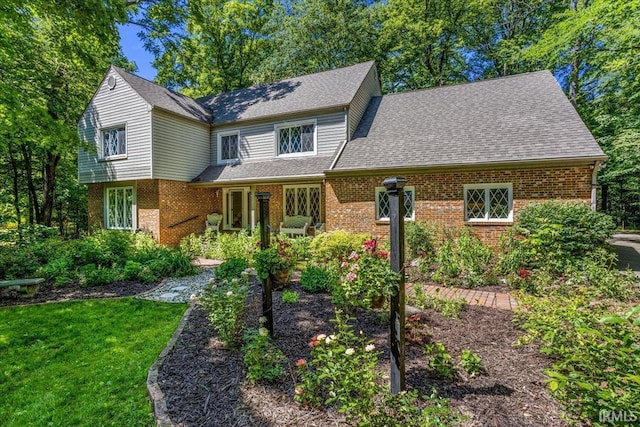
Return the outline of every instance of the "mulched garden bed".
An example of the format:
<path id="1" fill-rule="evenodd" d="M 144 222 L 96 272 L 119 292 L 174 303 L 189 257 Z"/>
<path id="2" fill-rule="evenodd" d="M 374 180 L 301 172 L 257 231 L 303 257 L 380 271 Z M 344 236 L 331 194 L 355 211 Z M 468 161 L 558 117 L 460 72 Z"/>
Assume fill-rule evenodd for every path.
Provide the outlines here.
<path id="1" fill-rule="evenodd" d="M 17 292 L 10 292 L 8 296 L 0 296 L 0 307 L 9 306 L 25 305 L 49 302 L 61 302 L 75 300 L 123 297 L 136 295 L 152 289 L 158 286 L 158 283 L 154 283 L 146 284 L 138 282 L 118 282 L 105 285 L 90 287 L 85 287 L 78 284 L 55 287 L 46 283 L 42 285 L 36 295 L 30 298 L 25 297 Z"/>
<path id="2" fill-rule="evenodd" d="M 469 349 L 481 356 L 486 373 L 472 379 L 460 374 L 454 381 L 444 381 L 434 376 L 427 367 L 422 344 L 408 344 L 406 358 L 407 386 L 424 394 L 431 394 L 432 387 L 437 387 L 441 396 L 451 399 L 451 408 L 467 416 L 465 426 L 563 426 L 560 406 L 546 393 L 543 370 L 552 364 L 535 346 L 513 346 L 521 331 L 512 323 L 512 312 L 470 305 L 461 314 L 460 319 L 450 319 L 430 310 L 420 312 L 414 324 L 414 337 L 443 342 L 457 364 L 462 349 Z M 306 409 L 293 401 L 294 390 L 293 377 L 290 373 L 281 383 L 273 385 L 252 385 L 244 380 L 244 368 L 241 351 L 223 348 L 202 309 L 196 306 L 176 345 L 168 355 L 159 373 L 158 382 L 165 395 L 170 417 L 177 426 L 332 426 L 345 424 L 344 417 L 333 410 Z M 310 357 L 308 343 L 313 335 L 332 332 L 334 308 L 328 295 L 306 293 L 293 283 L 290 288 L 301 293 L 297 304 L 282 304 L 281 292 L 274 292 L 275 344 L 282 349 L 292 366 L 297 359 Z M 376 348 L 382 352 L 379 368 L 386 374 L 389 370 L 388 343 L 388 324 L 385 313 L 359 310 L 353 327 L 375 341 Z M 247 325 L 257 327 L 260 312 L 259 289 L 258 285 L 248 311 Z"/>

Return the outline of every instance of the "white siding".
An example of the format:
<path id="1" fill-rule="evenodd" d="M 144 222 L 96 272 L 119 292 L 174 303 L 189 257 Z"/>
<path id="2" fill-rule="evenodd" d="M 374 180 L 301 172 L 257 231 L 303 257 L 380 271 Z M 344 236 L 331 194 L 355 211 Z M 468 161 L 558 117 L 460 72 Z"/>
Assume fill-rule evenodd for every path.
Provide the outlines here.
<path id="1" fill-rule="evenodd" d="M 376 70 L 376 67 L 372 67 L 355 96 L 349 108 L 349 135 L 352 137 L 359 123 L 363 116 L 370 101 L 373 96 L 381 96 L 381 91 Z"/>
<path id="2" fill-rule="evenodd" d="M 213 129 L 211 140 L 211 164 L 217 164 L 217 139 L 218 132 L 224 132 L 234 130 L 240 130 L 240 146 L 239 155 L 241 161 L 256 161 L 274 158 L 276 154 L 274 125 L 307 120 L 317 120 L 317 156 L 332 155 L 338 147 L 346 138 L 346 132 L 345 113 L 341 111 L 334 113 L 291 117 L 286 120 L 282 120 L 241 125 L 227 125 Z"/>
<path id="3" fill-rule="evenodd" d="M 151 118 L 148 104 L 112 69 L 101 84 L 78 124 L 78 129 L 81 139 L 88 142 L 95 150 L 79 150 L 78 160 L 79 178 L 80 183 L 108 182 L 151 178 Z M 101 151 L 101 129 L 122 125 L 126 128 L 127 157 L 123 159 L 104 161 L 99 159 Z M 116 85 L 114 89 L 110 90 L 107 85 L 107 77 L 112 74 L 116 79 Z"/>
<path id="4" fill-rule="evenodd" d="M 209 125 L 186 119 L 154 108 L 152 115 L 153 135 L 153 178 L 184 181 L 189 181 L 203 171 L 210 163 L 210 136 Z"/>

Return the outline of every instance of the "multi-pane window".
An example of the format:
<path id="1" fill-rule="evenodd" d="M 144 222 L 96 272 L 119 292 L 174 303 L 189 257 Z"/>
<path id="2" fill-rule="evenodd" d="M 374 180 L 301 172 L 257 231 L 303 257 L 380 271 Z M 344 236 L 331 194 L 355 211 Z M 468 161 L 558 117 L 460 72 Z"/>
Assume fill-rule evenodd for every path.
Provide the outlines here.
<path id="1" fill-rule="evenodd" d="M 105 227 L 108 229 L 133 229 L 133 210 L 134 200 L 133 187 L 113 187 L 111 188 L 107 188 L 106 193 L 105 205 L 106 215 Z"/>
<path id="2" fill-rule="evenodd" d="M 305 216 L 311 216 L 313 225 L 321 222 L 321 205 L 320 198 L 321 194 L 319 185 L 312 185 L 310 186 L 284 186 L 285 212 L 285 216 L 289 217 L 298 215 Z"/>
<path id="3" fill-rule="evenodd" d="M 512 197 L 512 184 L 481 184 L 477 185 L 465 185 L 465 220 L 473 222 L 492 221 L 511 221 L 513 217 L 512 210 L 512 206 L 513 202 Z"/>
<path id="4" fill-rule="evenodd" d="M 236 131 L 235 133 L 223 134 L 219 136 L 220 143 L 219 147 L 220 151 L 220 161 L 234 160 L 239 158 L 239 135 Z"/>
<path id="5" fill-rule="evenodd" d="M 301 153 L 311 153 L 315 152 L 315 125 L 313 122 L 290 126 L 280 126 L 276 127 L 278 155 L 294 154 Z"/>
<path id="6" fill-rule="evenodd" d="M 113 157 L 126 155 L 126 135 L 125 126 L 112 128 L 102 130 L 102 148 L 103 158 L 107 159 Z"/>
<path id="7" fill-rule="evenodd" d="M 384 187 L 376 188 L 376 220 L 389 220 L 390 212 L 389 195 Z M 411 220 L 415 218 L 414 208 L 415 202 L 415 188 L 411 186 L 407 187 L 404 187 L 404 208 L 405 212 L 404 217 L 407 220 Z"/>

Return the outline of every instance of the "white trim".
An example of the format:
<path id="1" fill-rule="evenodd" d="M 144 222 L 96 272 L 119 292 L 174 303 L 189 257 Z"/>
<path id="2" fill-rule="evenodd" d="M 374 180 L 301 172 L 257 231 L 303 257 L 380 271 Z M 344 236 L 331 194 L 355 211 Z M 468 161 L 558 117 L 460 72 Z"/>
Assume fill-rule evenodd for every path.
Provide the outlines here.
<path id="1" fill-rule="evenodd" d="M 222 131 L 217 132 L 217 152 L 216 156 L 217 164 L 220 165 L 239 162 L 240 156 L 240 129 L 236 130 Z M 221 159 L 221 143 L 222 137 L 226 136 L 230 136 L 233 135 L 237 135 L 237 157 L 233 159 Z"/>
<path id="2" fill-rule="evenodd" d="M 322 213 L 322 188 L 321 184 L 298 184 L 296 185 L 283 185 L 282 199 L 282 203 L 283 219 L 291 218 L 287 214 L 287 209 L 286 202 L 287 204 L 286 193 L 286 189 L 293 189 L 295 190 L 300 188 L 309 189 L 314 188 L 318 189 L 319 198 L 318 205 L 320 210 L 319 215 L 318 222 L 323 222 Z M 310 205 L 310 192 L 311 191 L 307 190 L 307 213 L 303 216 L 311 216 Z M 297 192 L 296 190 L 295 199 L 297 204 Z M 297 216 L 297 206 L 295 207 L 296 214 L 293 216 Z M 314 223 L 309 225 L 315 225 Z"/>
<path id="3" fill-rule="evenodd" d="M 309 120 L 304 120 L 289 122 L 285 122 L 274 124 L 275 157 L 279 158 L 298 157 L 317 155 L 317 127 L 317 119 L 311 119 Z M 298 127 L 313 124 L 313 151 L 307 151 L 295 153 L 289 153 L 281 154 L 279 151 L 280 142 L 279 141 L 279 130 L 287 128 Z"/>
<path id="4" fill-rule="evenodd" d="M 335 169 L 334 168 L 341 156 L 348 142 L 349 141 L 345 139 L 341 144 L 340 146 L 337 154 L 333 160 L 329 168 L 329 170 Z"/>
<path id="5" fill-rule="evenodd" d="M 223 191 L 223 230 L 239 230 L 248 228 L 249 224 L 249 218 L 248 199 L 250 192 L 250 187 L 232 187 L 228 188 L 224 188 Z M 228 207 L 227 199 L 230 192 L 242 192 L 242 224 L 240 228 L 232 226 L 232 222 L 229 221 L 230 219 L 227 211 Z"/>
<path id="6" fill-rule="evenodd" d="M 103 221 L 105 229 L 116 230 L 137 230 L 137 194 L 135 182 L 133 185 L 129 184 L 119 185 L 118 184 L 106 186 L 104 187 L 103 210 L 104 221 Z M 124 191 L 131 188 L 132 194 L 132 201 L 131 224 L 131 228 L 119 227 L 111 227 L 109 223 L 109 190 L 113 190 L 116 189 L 120 189 Z"/>
<path id="7" fill-rule="evenodd" d="M 379 217 L 379 198 L 381 193 L 386 192 L 386 187 L 375 187 L 375 221 L 389 221 L 389 217 Z M 406 190 L 411 191 L 412 203 L 413 210 L 410 218 L 405 216 L 404 221 L 415 221 L 415 213 L 416 209 L 415 202 L 415 186 L 404 186 L 405 194 L 406 198 Z"/>
<path id="8" fill-rule="evenodd" d="M 513 188 L 512 183 L 483 183 L 481 184 L 465 184 L 463 188 L 464 202 L 463 209 L 464 207 L 464 220 L 470 223 L 513 222 Z M 507 218 L 489 218 L 490 213 L 489 212 L 490 206 L 488 202 L 489 196 L 489 191 L 492 189 L 502 189 L 504 188 L 508 189 L 508 194 L 509 214 Z M 484 189 L 484 197 L 485 207 L 484 218 L 467 218 L 467 191 L 471 189 Z"/>
<path id="9" fill-rule="evenodd" d="M 98 138 L 99 142 L 99 160 L 104 161 L 109 161 L 113 160 L 126 159 L 128 156 L 128 143 L 129 139 L 128 132 L 128 126 L 126 122 L 124 123 L 111 126 L 101 127 L 99 130 L 99 134 Z M 104 132 L 114 130 L 118 130 L 120 129 L 124 129 L 125 138 L 124 145 L 125 151 L 123 154 L 119 154 L 110 156 L 104 156 Z"/>

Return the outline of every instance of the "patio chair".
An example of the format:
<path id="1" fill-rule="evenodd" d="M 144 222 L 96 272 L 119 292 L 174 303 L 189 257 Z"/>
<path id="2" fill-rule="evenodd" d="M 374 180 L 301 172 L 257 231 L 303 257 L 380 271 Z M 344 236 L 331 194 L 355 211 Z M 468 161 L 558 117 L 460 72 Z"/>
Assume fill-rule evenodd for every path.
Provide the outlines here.
<path id="1" fill-rule="evenodd" d="M 222 220 L 222 215 L 218 213 L 213 213 L 208 215 L 207 214 L 207 218 L 205 222 L 205 226 L 206 230 L 211 230 L 215 233 L 217 234 L 220 232 Z"/>

